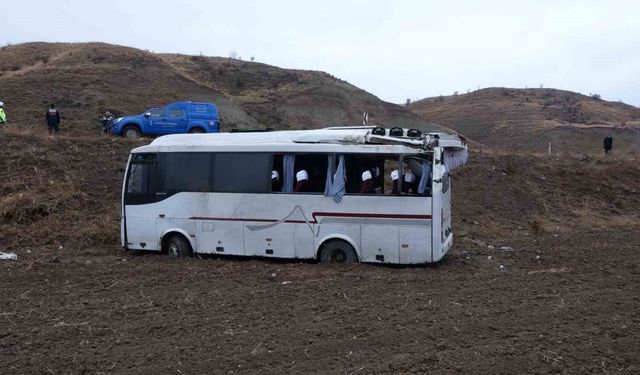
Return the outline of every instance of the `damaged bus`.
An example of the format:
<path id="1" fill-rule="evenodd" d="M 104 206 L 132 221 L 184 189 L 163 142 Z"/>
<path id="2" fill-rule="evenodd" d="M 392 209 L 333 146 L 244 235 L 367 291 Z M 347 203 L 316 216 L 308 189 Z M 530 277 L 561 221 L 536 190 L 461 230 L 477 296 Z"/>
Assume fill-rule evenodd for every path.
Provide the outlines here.
<path id="1" fill-rule="evenodd" d="M 440 133 L 423 133 L 414 129 L 370 127 L 341 127 L 315 130 L 179 135 L 170 135 L 157 138 L 150 144 L 132 150 L 126 170 L 122 193 L 121 240 L 124 249 L 161 251 L 173 256 L 208 254 L 306 259 L 314 259 L 323 263 L 354 263 L 359 262 L 409 264 L 438 262 L 452 246 L 453 234 L 451 219 L 451 183 L 448 172 L 465 163 L 468 157 L 466 140 L 455 135 Z"/>

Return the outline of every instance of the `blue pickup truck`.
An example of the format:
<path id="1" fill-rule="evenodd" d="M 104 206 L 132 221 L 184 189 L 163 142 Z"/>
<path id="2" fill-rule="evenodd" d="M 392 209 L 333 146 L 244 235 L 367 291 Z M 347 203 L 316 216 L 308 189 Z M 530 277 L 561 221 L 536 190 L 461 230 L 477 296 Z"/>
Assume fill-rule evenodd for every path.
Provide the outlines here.
<path id="1" fill-rule="evenodd" d="M 204 133 L 219 132 L 220 121 L 216 106 L 212 103 L 184 102 L 176 102 L 166 106 L 165 108 L 152 108 L 140 115 L 120 117 L 112 121 L 109 125 L 109 129 L 110 133 L 123 136 L 127 138 L 137 138 L 143 135 L 158 135 L 182 133 Z"/>

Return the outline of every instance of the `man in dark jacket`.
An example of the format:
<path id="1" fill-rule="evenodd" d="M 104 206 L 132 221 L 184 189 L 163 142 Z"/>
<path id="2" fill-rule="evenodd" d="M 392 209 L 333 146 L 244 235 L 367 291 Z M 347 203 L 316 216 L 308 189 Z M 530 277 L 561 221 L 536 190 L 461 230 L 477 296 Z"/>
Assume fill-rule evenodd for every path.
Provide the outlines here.
<path id="1" fill-rule="evenodd" d="M 103 134 L 107 134 L 109 129 L 109 124 L 114 118 L 112 114 L 108 111 L 107 110 L 101 119 L 101 121 L 103 125 Z"/>
<path id="2" fill-rule="evenodd" d="M 46 123 L 48 127 L 49 134 L 59 133 L 60 117 L 60 111 L 56 108 L 54 104 L 51 104 L 49 108 L 46 113 Z"/>
<path id="3" fill-rule="evenodd" d="M 611 152 L 613 143 L 613 139 L 611 135 L 609 134 L 604 140 L 604 146 L 605 154 L 607 154 Z"/>

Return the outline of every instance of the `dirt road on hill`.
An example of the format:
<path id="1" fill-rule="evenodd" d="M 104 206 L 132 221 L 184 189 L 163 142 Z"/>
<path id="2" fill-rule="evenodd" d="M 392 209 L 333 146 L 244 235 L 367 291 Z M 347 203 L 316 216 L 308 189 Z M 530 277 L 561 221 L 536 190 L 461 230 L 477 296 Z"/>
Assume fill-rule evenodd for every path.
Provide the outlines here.
<path id="1" fill-rule="evenodd" d="M 531 237 L 513 230 L 491 249 L 470 238 L 460 238 L 453 252 L 438 266 L 401 268 L 364 265 L 349 267 L 329 267 L 312 264 L 255 260 L 173 259 L 161 256 L 121 254 L 117 249 L 88 251 L 35 249 L 18 253 L 19 261 L 0 263 L 0 361 L 3 373 L 172 373 L 271 374 L 294 373 L 342 374 L 451 373 L 640 373 L 640 255 L 635 228 L 605 234 L 588 232 Z"/>

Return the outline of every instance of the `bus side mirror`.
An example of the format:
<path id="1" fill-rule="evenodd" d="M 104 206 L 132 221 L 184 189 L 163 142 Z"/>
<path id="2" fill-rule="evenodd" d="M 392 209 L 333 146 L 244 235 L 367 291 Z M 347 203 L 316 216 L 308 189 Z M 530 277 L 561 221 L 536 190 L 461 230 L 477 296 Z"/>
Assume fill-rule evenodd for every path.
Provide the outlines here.
<path id="1" fill-rule="evenodd" d="M 143 115 L 147 118 L 148 118 L 152 115 L 150 114 L 152 113 L 148 112 Z"/>

